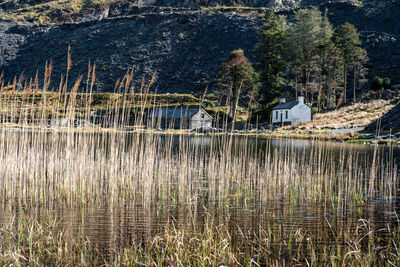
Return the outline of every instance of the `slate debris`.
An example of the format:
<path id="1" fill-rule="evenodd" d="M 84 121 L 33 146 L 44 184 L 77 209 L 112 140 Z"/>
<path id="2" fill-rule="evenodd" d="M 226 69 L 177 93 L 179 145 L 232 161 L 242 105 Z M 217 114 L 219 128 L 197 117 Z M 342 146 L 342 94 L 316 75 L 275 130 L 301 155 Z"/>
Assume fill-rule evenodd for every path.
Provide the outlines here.
<path id="1" fill-rule="evenodd" d="M 185 12 L 169 14 L 157 14 L 153 13 L 78 23 L 53 26 L 24 26 L 11 22 L 0 22 L 0 48 L 3 52 L 0 56 L 0 72 L 4 70 L 5 76 L 11 79 L 23 71 L 26 77 L 34 77 L 37 67 L 42 75 L 46 61 L 53 60 L 53 86 L 57 86 L 60 75 L 65 72 L 68 44 L 70 44 L 72 53 L 72 67 L 70 76 L 72 80 L 82 74 L 86 74 L 88 61 L 97 63 L 96 91 L 113 91 L 116 78 L 122 78 L 128 69 L 134 67 L 135 71 L 134 82 L 139 86 L 143 76 L 150 80 L 152 73 L 157 72 L 157 80 L 153 88 L 161 92 L 169 92 L 192 93 L 203 92 L 207 86 L 215 80 L 217 71 L 221 63 L 229 54 L 233 50 L 241 48 L 245 50 L 247 55 L 252 59 L 251 51 L 256 40 L 256 29 L 260 22 L 251 18 L 233 15 L 211 15 L 195 12 Z"/>
<path id="2" fill-rule="evenodd" d="M 261 24 L 261 17 L 243 16 L 234 11 L 213 12 L 188 9 L 185 7 L 196 8 L 202 5 L 211 5 L 217 4 L 234 5 L 228 0 L 215 0 L 204 3 L 200 1 L 157 0 L 154 6 L 139 7 L 136 0 L 126 0 L 87 10 L 74 20 L 79 22 L 49 26 L 45 25 L 38 26 L 28 23 L 18 24 L 14 22 L 0 20 L 0 74 L 3 70 L 9 80 L 23 72 L 26 77 L 33 77 L 38 69 L 41 78 L 46 61 L 53 60 L 53 82 L 51 86 L 57 87 L 60 76 L 66 69 L 67 46 L 71 45 L 73 63 L 69 80 L 74 80 L 81 74 L 86 74 L 89 60 L 97 64 L 97 78 L 94 90 L 101 92 L 113 90 L 116 80 L 123 77 L 127 70 L 133 67 L 135 71 L 134 82 L 138 88 L 143 76 L 149 79 L 153 73 L 157 71 L 157 80 L 151 90 L 161 93 L 202 93 L 208 87 L 211 93 L 219 66 L 232 50 L 241 48 L 254 64 L 255 58 L 251 52 L 255 44 L 257 27 Z M 352 1 L 298 0 L 267 1 L 263 0 L 244 0 L 242 4 L 250 6 L 266 6 L 280 11 L 291 19 L 294 6 L 305 6 L 316 5 L 322 10 L 326 10 L 330 19 L 335 26 L 347 21 L 356 25 L 359 29 L 370 58 L 371 75 L 382 75 L 390 78 L 393 84 L 400 83 L 400 26 L 400 1 L 390 0 L 363 1 L 363 5 L 355 5 Z"/>

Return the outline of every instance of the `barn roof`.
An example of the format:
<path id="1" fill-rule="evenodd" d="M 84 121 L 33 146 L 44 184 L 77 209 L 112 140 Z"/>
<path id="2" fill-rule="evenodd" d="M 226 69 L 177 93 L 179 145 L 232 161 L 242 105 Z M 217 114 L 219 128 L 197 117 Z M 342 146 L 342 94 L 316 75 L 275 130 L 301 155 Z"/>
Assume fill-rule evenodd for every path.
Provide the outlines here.
<path id="1" fill-rule="evenodd" d="M 200 107 L 192 106 L 182 106 L 178 107 L 167 107 L 157 108 L 150 112 L 149 116 L 157 118 L 161 116 L 161 118 L 168 119 L 183 119 L 181 118 L 187 119 L 191 118 L 201 109 Z"/>
<path id="2" fill-rule="evenodd" d="M 274 107 L 273 108 L 272 110 L 281 109 L 290 109 L 299 104 L 299 102 L 297 101 L 290 101 L 292 102 L 287 102 L 281 103 Z"/>

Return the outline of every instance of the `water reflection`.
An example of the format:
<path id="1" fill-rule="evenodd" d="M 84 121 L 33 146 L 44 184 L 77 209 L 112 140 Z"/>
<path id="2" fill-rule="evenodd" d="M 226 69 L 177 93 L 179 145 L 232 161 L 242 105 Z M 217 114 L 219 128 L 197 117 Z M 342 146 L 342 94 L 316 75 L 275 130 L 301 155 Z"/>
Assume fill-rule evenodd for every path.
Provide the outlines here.
<path id="1" fill-rule="evenodd" d="M 279 148 L 283 146 L 288 146 L 293 149 L 298 150 L 302 150 L 307 149 L 305 150 L 310 150 L 313 144 L 313 142 L 312 140 L 292 139 L 287 139 L 281 138 L 283 139 L 272 139 L 271 142 L 271 146 L 274 147 Z"/>
<path id="2" fill-rule="evenodd" d="M 196 195 L 191 203 L 153 203 L 146 207 L 137 204 L 137 202 L 128 200 L 121 204 L 108 205 L 107 203 L 89 207 L 84 205 L 77 207 L 65 205 L 60 202 L 56 202 L 51 206 L 41 206 L 30 210 L 19 204 L 11 207 L 4 203 L 0 212 L 0 224 L 8 223 L 14 216 L 17 223 L 19 218 L 32 214 L 39 219 L 44 214 L 48 213 L 60 220 L 61 225 L 77 236 L 79 231 L 85 235 L 99 248 L 109 253 L 126 244 L 144 244 L 156 234 L 161 232 L 168 222 L 174 222 L 181 228 L 202 227 L 206 220 L 212 219 L 217 225 L 225 225 L 233 234 L 239 227 L 243 232 L 256 231 L 261 226 L 280 229 L 288 239 L 292 229 L 302 228 L 316 238 L 316 242 L 333 242 L 332 229 L 355 228 L 360 218 L 367 219 L 374 227 L 382 228 L 396 220 L 400 205 L 398 195 L 388 199 L 376 198 L 357 207 L 350 204 L 346 199 L 336 206 L 327 201 L 323 202 L 304 200 L 289 201 L 285 198 L 262 202 L 251 195 L 241 199 L 234 195 L 222 200 L 209 200 L 207 184 L 203 184 L 202 194 Z M 311 157 L 315 151 L 324 150 L 323 156 L 336 160 L 340 155 L 352 153 L 357 155 L 356 168 L 362 168 L 365 164 L 370 162 L 375 149 L 379 149 L 379 155 L 389 158 L 393 156 L 397 163 L 400 159 L 400 148 L 387 146 L 375 148 L 370 146 L 307 140 L 245 138 L 233 137 L 232 141 L 234 145 L 233 154 L 239 157 L 239 148 L 245 146 L 255 157 L 263 154 L 268 150 L 281 149 L 290 154 L 294 153 L 300 157 Z M 201 147 L 206 151 L 212 146 L 218 147 L 219 141 L 208 136 L 177 136 L 173 139 L 177 149 L 182 139 L 193 146 Z M 165 144 L 165 136 L 159 136 L 160 147 Z M 96 134 L 93 138 L 106 138 Z M 132 135 L 132 139 L 139 137 Z M 235 181 L 230 184 L 234 187 Z M 231 138 L 225 136 L 219 138 Z"/>
<path id="3" fill-rule="evenodd" d="M 145 245 L 149 241 L 157 234 L 161 233 L 168 222 L 173 222 L 181 228 L 190 228 L 194 226 L 201 229 L 210 216 L 216 225 L 225 225 L 233 235 L 239 228 L 244 232 L 254 232 L 260 227 L 278 230 L 282 232 L 284 239 L 289 240 L 291 232 L 300 228 L 311 235 L 317 243 L 334 243 L 331 229 L 355 229 L 361 217 L 368 220 L 373 227 L 382 228 L 396 220 L 396 212 L 399 206 L 399 202 L 372 202 L 362 208 L 353 208 L 349 205 L 335 208 L 311 202 L 301 202 L 290 204 L 277 201 L 261 205 L 257 203 L 243 203 L 231 201 L 223 204 L 214 203 L 199 205 L 189 208 L 185 206 L 151 206 L 149 210 L 137 205 L 84 207 L 76 208 L 60 205 L 53 209 L 40 207 L 33 210 L 25 210 L 21 207 L 17 207 L 16 210 L 2 210 L 0 223 L 6 223 L 13 216 L 16 224 L 21 216 L 33 215 L 37 217 L 39 221 L 42 216 L 48 216 L 49 213 L 60 221 L 61 226 L 68 230 L 74 237 L 84 233 L 98 249 L 103 250 L 106 254 L 115 251 L 127 244 Z M 387 233 L 375 233 L 383 238 Z"/>

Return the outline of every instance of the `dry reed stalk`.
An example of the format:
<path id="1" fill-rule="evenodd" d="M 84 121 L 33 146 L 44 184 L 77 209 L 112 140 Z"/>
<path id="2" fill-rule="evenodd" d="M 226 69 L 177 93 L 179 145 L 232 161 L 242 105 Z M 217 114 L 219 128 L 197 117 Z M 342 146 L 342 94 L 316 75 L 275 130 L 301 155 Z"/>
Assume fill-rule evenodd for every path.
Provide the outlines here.
<path id="1" fill-rule="evenodd" d="M 130 111 L 131 103 L 128 97 L 133 71 L 128 71 L 126 76 L 117 86 L 125 91 L 121 97 L 111 100 L 101 123 L 110 127 L 110 133 L 104 134 L 78 132 L 73 126 L 77 118 L 81 118 L 77 101 L 77 94 L 82 78 L 78 78 L 71 90 L 65 98 L 57 97 L 55 106 L 61 106 L 63 100 L 68 127 L 60 132 L 44 131 L 35 132 L 24 126 L 18 135 L 12 131 L 2 130 L 0 142 L 0 166 L 1 184 L 0 199 L 5 202 L 17 199 L 30 206 L 60 200 L 71 205 L 77 202 L 94 205 L 100 201 L 116 205 L 131 200 L 147 207 L 162 200 L 164 204 L 175 203 L 192 203 L 196 197 L 205 193 L 201 191 L 203 183 L 207 185 L 208 199 L 212 201 L 231 199 L 258 199 L 262 204 L 274 200 L 335 202 L 339 205 L 346 205 L 357 195 L 366 200 L 375 197 L 387 198 L 396 194 L 397 173 L 391 162 L 387 163 L 374 161 L 362 163 L 358 160 L 359 156 L 351 150 L 342 150 L 337 158 L 327 148 L 315 146 L 309 151 L 303 150 L 299 153 L 287 144 L 281 143 L 274 150 L 270 147 L 273 140 L 269 140 L 264 151 L 249 145 L 251 139 L 247 137 L 237 140 L 231 135 L 209 137 L 212 146 L 204 147 L 191 144 L 191 139 L 182 135 L 161 137 L 150 132 L 133 134 L 118 131 L 132 120 L 138 125 L 144 125 L 147 104 L 155 106 L 149 91 L 152 80 L 146 86 L 142 82 L 139 108 L 131 115 Z M 34 89 L 31 102 L 27 97 L 25 105 L 32 109 L 31 120 L 35 125 L 35 118 L 40 118 L 40 125 L 47 123 L 49 117 L 46 101 L 46 92 L 38 91 L 37 74 L 32 85 Z M 10 109 L 1 113 L 3 119 L 15 123 L 27 121 L 17 102 L 17 94 L 11 90 L 1 104 Z M 50 85 L 51 63 L 46 70 L 44 88 Z M 82 106 L 87 118 L 91 112 L 88 98 Z M 35 97 L 40 97 L 41 110 L 35 110 Z M 58 121 L 63 118 L 55 112 L 51 119 Z M 382 152 L 376 151 L 373 158 L 383 158 Z M 94 64 L 90 75 L 93 85 L 95 74 Z M 363 177 L 372 177 L 367 186 L 363 181 Z M 156 125 L 158 118 L 154 118 L 148 125 Z M 65 86 L 61 79 L 59 91 Z M 25 95 L 32 89 L 28 85 Z M 10 107 L 6 106 L 11 101 Z"/>

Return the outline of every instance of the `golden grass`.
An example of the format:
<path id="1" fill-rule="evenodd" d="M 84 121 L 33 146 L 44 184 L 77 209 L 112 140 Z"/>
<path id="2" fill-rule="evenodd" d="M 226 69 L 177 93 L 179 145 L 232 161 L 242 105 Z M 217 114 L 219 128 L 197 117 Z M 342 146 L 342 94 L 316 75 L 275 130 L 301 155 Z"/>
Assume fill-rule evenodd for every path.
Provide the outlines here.
<path id="1" fill-rule="evenodd" d="M 296 126 L 303 127 L 312 127 L 321 128 L 326 127 L 341 128 L 345 126 L 356 127 L 365 126 L 377 120 L 395 106 L 394 100 L 375 100 L 365 103 L 359 103 L 341 108 L 337 110 L 325 113 L 315 114 L 312 121 L 299 124 Z"/>
<path id="2" fill-rule="evenodd" d="M 137 94 L 130 83 L 130 72 L 119 85 L 123 95 L 111 95 L 105 104 L 105 112 L 98 121 L 92 114 L 93 95 L 91 87 L 87 87 L 84 95 L 77 94 L 83 75 L 67 87 L 67 81 L 61 83 L 57 92 L 48 92 L 48 86 L 51 75 L 51 64 L 46 66 L 44 85 L 39 85 L 37 80 L 27 83 L 19 93 L 16 80 L 6 87 L 1 80 L 0 97 L 0 178 L 0 204 L 7 206 L 17 203 L 27 209 L 61 205 L 81 207 L 140 205 L 147 212 L 151 206 L 164 207 L 181 205 L 189 209 L 197 206 L 199 197 L 206 195 L 208 202 L 223 207 L 227 201 L 243 202 L 254 201 L 264 206 L 270 201 L 284 200 L 291 205 L 298 202 L 307 201 L 342 210 L 349 206 L 356 208 L 376 198 L 390 200 L 398 193 L 398 170 L 393 158 L 393 151 L 384 152 L 376 146 L 370 160 L 365 160 L 351 147 L 336 154 L 324 144 L 315 145 L 309 150 L 299 150 L 285 143 L 275 147 L 270 144 L 278 141 L 269 139 L 263 148 L 252 144 L 249 136 L 237 140 L 234 135 L 224 134 L 193 138 L 180 134 L 160 135 L 144 128 L 157 128 L 161 118 L 147 119 L 145 111 L 148 106 L 159 107 L 160 103 L 148 92 L 153 81 L 144 81 Z M 192 263 L 203 265 L 247 263 L 253 258 L 255 249 L 268 248 L 269 237 L 281 240 L 279 233 L 272 233 L 266 227 L 257 242 L 244 252 L 234 245 L 227 230 L 211 224 L 206 230 L 196 229 L 189 231 L 179 228 L 167 228 L 165 234 L 157 235 L 149 247 L 142 248 L 135 246 L 121 247 L 109 264 L 134 265 L 141 263 L 147 265 L 188 265 Z M 16 228 L 4 228 L 0 257 L 4 264 L 57 264 L 86 265 L 99 256 L 84 236 L 68 238 L 50 222 L 43 225 L 34 221 L 18 222 Z M 349 247 L 353 250 L 338 250 L 336 246 L 327 248 L 325 252 L 304 241 L 306 236 L 300 231 L 298 238 L 302 239 L 299 250 L 312 251 L 306 257 L 315 264 L 344 263 L 351 259 L 360 264 L 380 262 L 381 256 L 359 251 L 358 242 L 366 237 L 350 232 L 355 238 Z M 274 265 L 280 262 L 281 258 L 274 258 L 266 252 L 267 263 Z M 330 255 L 336 258 L 317 257 L 316 253 Z M 137 128 L 134 133 L 123 131 L 128 127 Z M 243 240 L 252 241 L 250 234 L 243 236 Z M 87 77 L 96 77 L 92 71 Z M 293 257 L 287 260 L 292 263 Z M 298 256 L 297 261 L 303 260 Z"/>
<path id="3" fill-rule="evenodd" d="M 38 4 L 24 7 L 1 14 L 4 19 L 11 19 L 15 21 L 31 21 L 35 23 L 44 24 L 52 24 L 60 22 L 73 22 L 75 16 L 81 13 L 86 9 L 95 7 L 97 5 L 106 4 L 110 4 L 119 0 L 56 0 Z M 59 22 L 52 13 L 58 9 L 63 15 L 63 19 Z"/>

